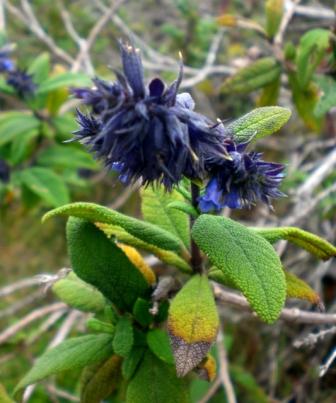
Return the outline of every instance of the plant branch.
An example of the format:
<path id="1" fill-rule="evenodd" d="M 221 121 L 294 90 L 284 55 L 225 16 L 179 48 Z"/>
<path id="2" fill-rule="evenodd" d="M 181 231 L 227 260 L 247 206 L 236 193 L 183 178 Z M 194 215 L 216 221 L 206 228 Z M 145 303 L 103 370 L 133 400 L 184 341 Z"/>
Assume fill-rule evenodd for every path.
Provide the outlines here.
<path id="1" fill-rule="evenodd" d="M 197 245 L 193 239 L 191 239 L 191 265 L 194 273 L 202 273 L 203 271 L 203 260 L 201 254 L 201 253 Z M 198 186 L 196 184 L 192 183 L 191 184 L 192 205 L 196 210 L 198 207 L 198 200 L 200 191 Z M 190 227 L 191 229 L 193 225 L 195 220 L 193 217 L 190 217 Z"/>
<path id="2" fill-rule="evenodd" d="M 336 314 L 328 313 L 319 313 L 307 311 L 296 308 L 283 308 L 280 314 L 280 319 L 289 322 L 295 323 L 315 325 L 330 324 L 336 324 Z M 224 290 L 220 285 L 214 283 L 214 293 L 217 301 L 221 303 L 228 304 L 232 305 L 244 311 L 250 312 L 252 315 L 256 316 L 256 314 L 252 312 L 249 304 L 245 298 L 233 292 Z"/>

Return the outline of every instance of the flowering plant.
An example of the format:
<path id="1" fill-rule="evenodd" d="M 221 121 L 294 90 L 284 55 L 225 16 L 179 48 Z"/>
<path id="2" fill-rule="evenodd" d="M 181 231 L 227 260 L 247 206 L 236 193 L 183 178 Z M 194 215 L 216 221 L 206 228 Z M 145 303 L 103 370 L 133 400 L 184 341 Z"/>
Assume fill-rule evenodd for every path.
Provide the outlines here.
<path id="1" fill-rule="evenodd" d="M 319 296 L 304 282 L 285 270 L 272 244 L 284 239 L 324 260 L 336 255 L 336 248 L 321 238 L 295 227 L 250 228 L 221 214 L 223 207 L 234 209 L 248 208 L 260 201 L 271 207 L 271 200 L 283 196 L 279 188 L 284 175 L 284 165 L 264 161 L 260 153 L 248 150 L 256 140 L 277 130 L 288 120 L 290 113 L 287 109 L 278 107 L 259 108 L 227 125 L 220 121 L 215 122 L 194 111 L 195 103 L 188 93 L 178 93 L 183 71 L 182 63 L 178 77 L 169 87 L 157 77 L 145 87 L 140 53 L 131 45 L 120 43 L 123 73 L 116 72 L 117 81 L 110 83 L 95 77 L 94 88 L 76 88 L 71 91 L 91 110 L 88 114 L 78 110 L 78 128 L 72 141 L 79 141 L 111 170 L 116 171 L 125 186 L 136 182 L 141 188 L 143 221 L 93 203 L 73 203 L 56 208 L 45 215 L 44 221 L 60 215 L 69 217 L 66 232 L 72 271 L 52 285 L 56 295 L 70 306 L 95 314 L 86 322 L 91 334 L 70 339 L 41 356 L 17 387 L 17 391 L 50 375 L 64 370 L 83 368 L 81 402 L 97 402 L 110 396 L 129 403 L 158 402 L 190 402 L 186 385 L 193 373 L 211 382 L 215 374 L 215 361 L 209 351 L 219 329 L 219 319 L 211 280 L 237 290 L 245 296 L 251 308 L 261 320 L 271 323 L 278 319 L 287 297 L 302 298 L 322 307 Z M 164 276 L 155 271 L 140 254 L 139 250 L 151 252 L 168 271 Z M 185 273 L 183 287 L 177 281 L 175 271 L 168 270 L 168 266 Z"/>

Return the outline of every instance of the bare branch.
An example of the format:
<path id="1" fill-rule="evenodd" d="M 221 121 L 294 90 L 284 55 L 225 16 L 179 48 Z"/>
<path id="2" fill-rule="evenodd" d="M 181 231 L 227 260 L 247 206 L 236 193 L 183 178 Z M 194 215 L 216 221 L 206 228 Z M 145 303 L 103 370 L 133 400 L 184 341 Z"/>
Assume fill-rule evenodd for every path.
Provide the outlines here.
<path id="1" fill-rule="evenodd" d="M 0 290 L 0 298 L 11 294 L 21 289 L 33 286 L 38 285 L 40 284 L 40 280 L 38 278 L 34 277 L 32 278 L 28 278 L 20 280 L 10 285 L 6 286 L 1 289 Z"/>
<path id="2" fill-rule="evenodd" d="M 118 8 L 125 0 L 118 0 L 115 2 L 111 2 L 111 4 L 107 11 L 106 11 L 96 23 L 91 30 L 78 55 L 72 66 L 72 71 L 77 72 L 80 67 L 86 56 L 89 54 L 90 50 L 94 43 L 97 37 Z"/>
<path id="3" fill-rule="evenodd" d="M 320 324 L 336 324 L 336 314 L 320 313 L 311 312 L 302 310 L 296 308 L 288 309 L 290 308 L 285 308 L 281 311 L 280 318 L 281 319 L 288 322 L 296 323 L 317 325 Z M 214 290 L 215 296 L 218 302 L 232 305 L 244 311 L 249 311 L 254 317 L 256 314 L 252 312 L 249 304 L 245 298 L 233 292 L 224 290 L 222 287 L 217 284 L 214 284 Z"/>
<path id="4" fill-rule="evenodd" d="M 11 326 L 4 330 L 0 335 L 0 345 L 4 343 L 14 335 L 25 327 L 29 325 L 33 322 L 41 318 L 46 315 L 68 307 L 63 303 L 53 303 L 53 304 L 37 309 L 31 312 L 19 321 L 15 323 Z"/>
<path id="5" fill-rule="evenodd" d="M 220 366 L 220 377 L 226 396 L 228 403 L 236 403 L 237 401 L 235 395 L 234 389 L 230 377 L 229 372 L 229 368 L 227 355 L 224 344 L 224 340 L 222 327 L 220 327 L 217 339 L 217 344 L 218 354 Z"/>
<path id="6" fill-rule="evenodd" d="M 276 46 L 280 46 L 282 44 L 286 30 L 290 21 L 294 15 L 297 6 L 301 0 L 294 0 L 290 2 L 286 2 L 287 9 L 283 16 L 280 24 L 279 29 L 274 39 L 274 43 Z"/>

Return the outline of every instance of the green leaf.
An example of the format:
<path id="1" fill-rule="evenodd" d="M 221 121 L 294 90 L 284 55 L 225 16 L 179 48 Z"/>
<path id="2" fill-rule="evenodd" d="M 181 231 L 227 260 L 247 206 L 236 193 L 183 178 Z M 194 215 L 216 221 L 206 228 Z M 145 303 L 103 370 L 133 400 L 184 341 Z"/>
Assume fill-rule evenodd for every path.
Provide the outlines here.
<path id="1" fill-rule="evenodd" d="M 240 143 L 248 142 L 253 138 L 258 139 L 270 135 L 277 131 L 287 122 L 291 115 L 291 111 L 286 108 L 275 106 L 271 106 L 267 107 L 262 107 L 255 109 L 228 125 L 227 130 L 232 133 L 235 140 Z"/>
<path id="2" fill-rule="evenodd" d="M 177 191 L 167 192 L 161 187 L 148 187 L 142 190 L 141 194 L 142 198 L 142 203 L 141 208 L 144 219 L 149 222 L 157 225 L 166 231 L 170 232 L 180 239 L 187 248 L 190 242 L 189 225 L 188 217 L 183 213 L 174 209 L 169 209 L 168 205 L 173 202 L 178 201 L 183 201 L 183 198 Z"/>
<path id="3" fill-rule="evenodd" d="M 19 383 L 15 389 L 15 393 L 29 385 L 41 380 L 51 375 L 68 370 L 72 370 L 96 363 L 103 360 L 113 354 L 112 343 L 112 336 L 107 334 L 99 334 L 97 335 L 89 335 L 72 338 L 65 341 L 56 347 L 46 352 L 40 357 L 36 361 L 31 369 Z"/>
<path id="4" fill-rule="evenodd" d="M 30 65 L 28 69 L 28 73 L 33 75 L 33 77 L 34 83 L 39 84 L 43 83 L 48 77 L 50 69 L 50 57 L 48 53 L 44 52 L 39 56 L 35 59 L 33 61 Z"/>
<path id="5" fill-rule="evenodd" d="M 169 337 L 166 331 L 159 329 L 152 329 L 147 334 L 147 343 L 151 351 L 161 360 L 169 364 L 174 364 L 175 362 L 173 352 L 170 343 Z"/>
<path id="6" fill-rule="evenodd" d="M 281 82 L 281 78 L 279 75 L 279 77 L 270 83 L 263 87 L 263 88 L 257 100 L 257 105 L 258 107 L 271 106 L 275 106 L 277 105 L 280 92 Z"/>
<path id="7" fill-rule="evenodd" d="M 270 57 L 266 57 L 260 59 L 241 69 L 235 74 L 224 81 L 220 89 L 221 94 L 231 94 L 248 93 L 261 88 L 277 79 L 281 73 L 281 67 L 275 58 Z"/>
<path id="8" fill-rule="evenodd" d="M 19 136 L 16 136 L 11 143 L 11 150 L 10 161 L 14 166 L 20 163 L 32 152 L 34 148 L 35 142 L 34 140 L 38 137 L 39 133 L 38 129 L 34 129 L 30 131 L 26 131 Z"/>
<path id="9" fill-rule="evenodd" d="M 152 323 L 154 319 L 153 315 L 149 311 L 152 306 L 151 302 L 142 298 L 138 298 L 133 307 L 133 313 L 135 320 L 143 326 L 145 327 L 148 326 Z"/>
<path id="10" fill-rule="evenodd" d="M 284 270 L 285 274 L 287 287 L 287 298 L 294 298 L 306 300 L 313 304 L 317 305 L 321 305 L 321 300 L 318 294 L 304 281 L 299 278 L 295 275 Z"/>
<path id="11" fill-rule="evenodd" d="M 106 303 L 104 296 L 96 289 L 91 286 L 80 279 L 73 273 L 69 273 L 66 277 L 59 280 L 53 284 L 52 289 L 58 298 L 70 306 L 85 312 L 99 312 L 104 310 Z"/>
<path id="12" fill-rule="evenodd" d="M 0 114 L 0 146 L 4 145 L 23 135 L 24 133 L 34 131 L 32 130 L 37 130 L 40 124 L 39 120 L 30 114 L 23 112 L 8 112 Z"/>
<path id="13" fill-rule="evenodd" d="M 261 403 L 270 403 L 270 400 L 267 395 L 264 391 L 258 384 L 255 379 L 253 375 L 246 370 L 246 369 L 239 366 L 232 364 L 234 365 L 230 365 L 230 374 L 233 379 L 235 384 L 239 387 L 239 390 L 245 391 L 244 399 L 243 401 L 247 403 L 252 403 L 256 402 Z"/>
<path id="14" fill-rule="evenodd" d="M 147 351 L 144 358 L 134 376 L 128 384 L 126 395 L 126 403 L 190 403 L 190 399 L 187 384 L 183 379 L 176 378 L 174 367 L 164 363 L 149 351 Z"/>
<path id="15" fill-rule="evenodd" d="M 184 201 L 175 201 L 168 204 L 167 208 L 171 209 L 175 209 L 194 218 L 196 218 L 199 216 L 199 212 L 190 204 Z"/>
<path id="16" fill-rule="evenodd" d="M 80 279 L 96 287 L 101 293 L 118 307 L 124 310 L 130 310 L 138 297 L 146 295 L 150 292 L 149 284 L 140 270 L 128 259 L 126 255 L 114 242 L 110 240 L 93 224 L 84 220 L 72 217 L 68 220 L 67 231 L 68 251 L 73 270 Z"/>
<path id="17" fill-rule="evenodd" d="M 142 359 L 146 350 L 146 348 L 141 346 L 134 346 L 128 356 L 124 358 L 122 365 L 122 373 L 123 377 L 127 380 L 130 380 L 134 374 Z"/>
<path id="18" fill-rule="evenodd" d="M 46 168 L 38 167 L 32 167 L 24 170 L 20 175 L 21 183 L 25 186 L 31 191 L 38 196 L 47 204 L 54 207 L 62 205 L 68 203 L 70 198 L 68 190 L 61 178 L 56 174 L 52 171 Z"/>
<path id="19" fill-rule="evenodd" d="M 192 270 L 189 264 L 183 259 L 179 257 L 176 253 L 159 248 L 153 245 L 147 243 L 133 236 L 119 226 L 99 223 L 100 224 L 95 224 L 109 237 L 115 237 L 117 241 L 134 247 L 146 251 L 150 252 L 154 255 L 158 257 L 161 261 L 178 268 L 182 271 L 190 274 Z"/>
<path id="20" fill-rule="evenodd" d="M 0 402 L 3 403 L 15 403 L 14 400 L 11 399 L 7 393 L 3 385 L 0 382 Z"/>
<path id="21" fill-rule="evenodd" d="M 180 240 L 170 233 L 153 224 L 136 219 L 99 205 L 92 203 L 79 202 L 66 205 L 48 212 L 43 218 L 43 221 L 58 215 L 73 216 L 85 219 L 89 221 L 110 224 L 120 226 L 130 234 L 149 244 L 156 246 L 162 249 L 174 251 L 179 253 L 185 249 L 180 241 Z"/>
<path id="22" fill-rule="evenodd" d="M 37 95 L 45 94 L 60 88 L 67 87 L 83 86 L 90 85 L 90 80 L 88 76 L 80 73 L 73 73 L 68 72 L 62 73 L 51 77 L 44 81 L 39 87 L 37 91 Z"/>
<path id="23" fill-rule="evenodd" d="M 266 31 L 269 37 L 273 38 L 278 31 L 281 21 L 284 9 L 284 0 L 267 0 L 265 3 L 266 25 Z"/>
<path id="24" fill-rule="evenodd" d="M 314 114 L 317 118 L 322 117 L 334 107 L 336 106 L 336 80 L 331 77 L 319 75 L 321 76 L 315 76 L 315 80 L 320 88 L 322 92 L 322 94 L 318 102 L 315 107 Z"/>
<path id="25" fill-rule="evenodd" d="M 207 277 L 203 275 L 194 275 L 177 294 L 172 301 L 169 309 L 168 324 L 169 334 L 175 358 L 177 373 L 179 377 L 183 377 L 203 360 L 216 338 L 219 324 L 218 315 L 213 295 Z"/>
<path id="26" fill-rule="evenodd" d="M 120 375 L 121 357 L 113 356 L 98 364 L 87 368 L 83 371 L 81 383 L 81 394 L 80 399 L 81 403 L 99 403 L 109 397 L 118 387 L 120 383 Z"/>
<path id="27" fill-rule="evenodd" d="M 306 126 L 313 131 L 320 132 L 322 125 L 323 121 L 321 117 L 317 117 L 313 113 L 319 100 L 319 93 L 317 85 L 313 82 L 309 82 L 306 88 L 302 89 L 299 84 L 299 79 L 297 74 L 293 73 L 289 73 L 288 78 L 289 84 L 292 91 L 292 95 L 293 101 L 297 109 L 298 113 L 303 120 Z"/>
<path id="28" fill-rule="evenodd" d="M 94 332 L 103 333 L 114 334 L 115 332 L 115 327 L 114 325 L 110 323 L 104 322 L 96 318 L 92 317 L 93 318 L 89 318 L 86 322 L 86 325 L 88 329 Z"/>
<path id="29" fill-rule="evenodd" d="M 236 287 L 241 290 L 259 317 L 268 323 L 274 322 L 278 317 L 284 304 L 286 293 L 286 287 L 285 278 L 280 260 L 273 248 L 261 235 L 239 223 L 228 218 L 203 214 L 197 219 L 192 230 L 193 238 L 202 251 L 207 255 L 212 263 L 223 272 Z"/>
<path id="30" fill-rule="evenodd" d="M 325 29 L 317 28 L 318 29 L 313 29 L 307 32 L 301 37 L 297 52 L 296 63 L 298 71 L 298 83 L 302 89 L 306 87 L 311 79 L 313 74 L 325 55 L 327 50 L 329 46 L 329 42 L 331 37 L 331 32 Z"/>
<path id="31" fill-rule="evenodd" d="M 252 228 L 254 231 L 263 237 L 272 244 L 280 240 L 286 240 L 306 250 L 310 253 L 318 258 L 323 260 L 327 260 L 331 258 L 336 256 L 336 247 L 335 247 L 327 241 L 321 238 L 316 235 L 296 227 L 278 227 L 274 228 Z"/>
<path id="32" fill-rule="evenodd" d="M 115 330 L 115 334 L 113 340 L 113 349 L 115 353 L 120 356 L 125 357 L 129 354 L 133 346 L 134 340 L 133 329 L 131 321 L 127 317 L 123 316 L 118 320 Z"/>
<path id="33" fill-rule="evenodd" d="M 74 168 L 72 169 L 84 168 L 94 170 L 98 169 L 99 166 L 96 161 L 92 158 L 90 154 L 79 148 L 69 145 L 57 145 L 55 144 L 42 151 L 38 156 L 37 160 L 38 164 L 49 167 L 66 168 Z"/>

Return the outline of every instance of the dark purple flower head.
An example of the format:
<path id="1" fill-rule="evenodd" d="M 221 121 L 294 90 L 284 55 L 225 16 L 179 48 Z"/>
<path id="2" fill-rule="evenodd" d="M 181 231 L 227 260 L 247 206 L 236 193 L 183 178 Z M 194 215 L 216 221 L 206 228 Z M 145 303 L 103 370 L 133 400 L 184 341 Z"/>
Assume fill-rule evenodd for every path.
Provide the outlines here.
<path id="1" fill-rule="evenodd" d="M 235 144 L 234 140 L 225 139 L 227 153 L 220 158 L 215 158 L 208 167 L 209 171 L 210 179 L 206 187 L 204 195 L 199 199 L 199 207 L 202 212 L 217 211 L 226 206 L 233 209 L 237 209 L 250 207 L 260 201 L 270 205 L 272 198 L 277 198 L 283 196 L 283 193 L 278 190 L 279 186 L 284 176 L 284 166 L 281 164 L 265 162 L 261 159 L 262 154 L 254 152 L 245 152 L 247 144 Z"/>
<path id="2" fill-rule="evenodd" d="M 8 72 L 14 69 L 14 63 L 10 58 L 9 56 L 10 52 L 9 50 L 0 49 L 0 73 L 7 72 Z"/>
<path id="3" fill-rule="evenodd" d="M 95 89 L 79 88 L 72 91 L 75 96 L 79 98 L 92 109 L 92 117 L 79 114 L 78 119 L 81 129 L 74 133 L 75 138 L 88 145 L 89 149 L 110 168 L 119 171 L 121 181 L 131 182 L 140 179 L 143 185 L 158 181 L 169 189 L 184 176 L 193 178 L 202 176 L 207 156 L 211 149 L 219 148 L 224 139 L 224 125 L 215 125 L 205 117 L 193 111 L 194 103 L 189 94 L 177 94 L 182 78 L 182 64 L 177 80 L 168 86 L 159 78 L 152 79 L 147 87 L 144 83 L 143 68 L 139 51 L 132 46 L 121 43 L 120 47 L 123 70 L 123 74 L 117 72 L 117 80 L 111 83 L 95 78 Z"/>
<path id="4" fill-rule="evenodd" d="M 25 70 L 15 69 L 15 70 L 8 72 L 7 79 L 7 84 L 13 87 L 19 97 L 26 98 L 33 95 L 37 87 L 37 85 L 33 82 L 32 75 L 27 73 Z"/>
<path id="5" fill-rule="evenodd" d="M 6 161 L 1 159 L 0 160 L 0 181 L 5 182 L 3 183 L 8 183 L 10 179 L 10 168 Z"/>

